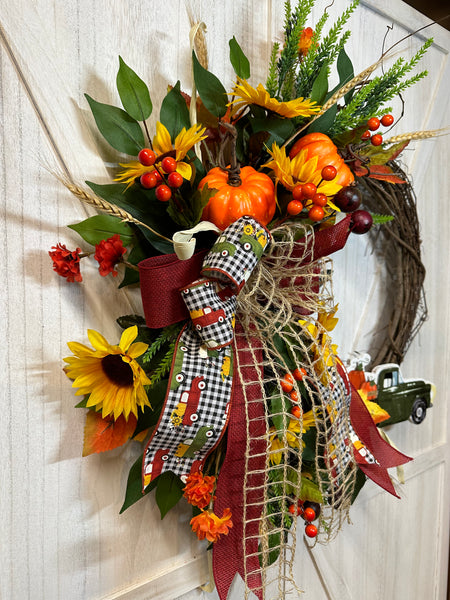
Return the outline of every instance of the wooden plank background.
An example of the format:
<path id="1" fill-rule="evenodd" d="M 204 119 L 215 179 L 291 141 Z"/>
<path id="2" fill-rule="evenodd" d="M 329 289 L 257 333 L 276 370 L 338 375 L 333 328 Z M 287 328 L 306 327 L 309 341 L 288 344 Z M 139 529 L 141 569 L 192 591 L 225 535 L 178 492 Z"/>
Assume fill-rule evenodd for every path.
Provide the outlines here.
<path id="1" fill-rule="evenodd" d="M 68 284 L 52 272 L 47 250 L 58 241 L 73 247 L 83 242 L 66 226 L 91 214 L 62 188 L 48 170 L 68 170 L 78 180 L 108 181 L 118 156 L 98 137 L 83 92 L 103 102 L 118 104 L 115 83 L 119 53 L 148 83 L 157 108 L 168 85 L 180 80 L 183 89 L 190 90 L 189 21 L 183 0 L 97 1 L 20 0 L 0 6 L 0 117 L 3 281 L 0 289 L 3 311 L 0 321 L 2 373 L 0 424 L 1 479 L 0 492 L 1 537 L 0 596 L 3 600 L 158 599 L 217 599 L 196 587 L 208 579 L 204 548 L 189 531 L 187 505 L 169 514 L 162 525 L 152 497 L 142 500 L 119 517 L 129 467 L 140 451 L 137 445 L 101 456 L 81 458 L 84 414 L 73 409 L 74 395 L 61 367 L 67 340 L 86 340 L 86 328 L 96 328 L 112 340 L 118 335 L 113 319 L 130 311 L 141 312 L 139 297 L 129 292 L 116 293 L 113 278 L 99 278 L 93 265 L 83 265 L 83 284 Z M 449 462 L 447 392 L 449 386 L 450 216 L 449 212 L 448 137 L 412 144 L 403 156 L 415 182 L 422 233 L 429 318 L 409 352 L 402 368 L 406 376 L 420 376 L 437 383 L 437 402 L 419 428 L 407 422 L 391 428 L 389 437 L 416 461 L 407 467 L 401 502 L 387 496 L 368 483 L 338 539 L 327 547 L 298 547 L 296 574 L 308 600 L 445 599 L 448 550 Z M 228 60 L 228 41 L 234 34 L 251 60 L 253 84 L 266 81 L 270 41 L 279 38 L 283 22 L 282 0 L 237 0 L 219 3 L 192 0 L 189 9 L 206 23 L 210 68 L 230 88 L 234 76 Z M 335 296 L 341 307 L 337 336 L 342 356 L 354 349 L 362 350 L 377 323 L 383 296 L 383 267 L 371 253 L 366 240 L 355 235 L 335 261 Z M 409 57 L 428 33 L 436 38 L 423 63 L 430 77 L 405 93 L 405 115 L 394 132 L 443 127 L 449 123 L 449 34 L 437 25 L 397 47 Z M 378 58 L 387 24 L 395 24 L 388 43 L 430 22 L 400 1 L 366 0 L 351 20 L 352 36 L 348 49 L 358 71 Z M 330 9 L 332 17 L 349 5 L 348 0 L 337 0 Z M 313 14 L 316 19 L 328 2 L 319 0 Z M 234 586 L 231 600 L 242 598 L 242 587 Z"/>

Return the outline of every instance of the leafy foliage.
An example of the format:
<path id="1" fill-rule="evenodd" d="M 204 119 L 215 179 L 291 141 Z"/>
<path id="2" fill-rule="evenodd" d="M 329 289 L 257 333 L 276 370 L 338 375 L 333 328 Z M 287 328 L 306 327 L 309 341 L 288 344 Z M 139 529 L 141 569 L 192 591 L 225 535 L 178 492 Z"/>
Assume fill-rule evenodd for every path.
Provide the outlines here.
<path id="1" fill-rule="evenodd" d="M 95 215 L 83 221 L 73 225 L 67 226 L 75 231 L 87 242 L 92 245 L 98 244 L 103 240 L 107 239 L 115 234 L 119 234 L 125 247 L 133 243 L 134 237 L 133 231 L 129 225 L 113 215 L 103 215 Z"/>
<path id="2" fill-rule="evenodd" d="M 427 71 L 423 71 L 407 79 L 403 79 L 414 67 L 419 62 L 433 41 L 431 37 L 422 46 L 409 62 L 401 56 L 386 73 L 371 80 L 361 87 L 353 96 L 351 100 L 338 114 L 329 135 L 338 135 L 347 130 L 356 128 L 364 123 L 371 117 L 379 114 L 382 107 L 394 97 L 400 94 L 406 89 L 427 75 Z"/>
<path id="3" fill-rule="evenodd" d="M 140 126 L 138 122 L 126 112 L 120 108 L 98 102 L 92 98 L 87 94 L 85 94 L 91 109 L 98 128 L 100 132 L 111 146 L 120 152 L 132 155 L 136 155 L 145 144 L 143 134 Z"/>
<path id="4" fill-rule="evenodd" d="M 119 55 L 119 61 L 120 65 L 116 80 L 118 92 L 125 110 L 132 118 L 138 121 L 145 121 L 151 115 L 152 109 L 152 104 L 149 91 L 143 80 L 139 78 L 135 72 L 128 66 Z"/>

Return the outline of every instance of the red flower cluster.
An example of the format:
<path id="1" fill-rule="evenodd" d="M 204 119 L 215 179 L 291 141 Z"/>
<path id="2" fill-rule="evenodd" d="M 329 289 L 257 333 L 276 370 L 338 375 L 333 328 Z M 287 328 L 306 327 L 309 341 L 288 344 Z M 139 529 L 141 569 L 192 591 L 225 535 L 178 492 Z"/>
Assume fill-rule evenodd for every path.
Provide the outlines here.
<path id="1" fill-rule="evenodd" d="M 67 279 L 68 282 L 82 282 L 82 277 L 80 271 L 80 255 L 81 249 L 77 248 L 73 251 L 68 250 L 64 244 L 58 244 L 52 247 L 52 251 L 49 251 L 49 255 L 53 262 L 53 270 L 59 275 Z"/>
<path id="2" fill-rule="evenodd" d="M 220 535 L 227 535 L 233 524 L 231 520 L 231 510 L 227 507 L 224 511 L 222 519 L 218 517 L 211 511 L 204 511 L 192 519 L 190 522 L 193 531 L 200 540 L 206 539 L 211 542 L 215 542 L 219 539 Z"/>
<path id="3" fill-rule="evenodd" d="M 212 498 L 212 494 L 214 490 L 215 478 L 214 476 L 205 476 L 200 472 L 196 472 L 189 475 L 186 481 L 186 485 L 184 489 L 184 496 L 190 504 L 201 509 L 205 508 L 210 502 Z"/>
<path id="4" fill-rule="evenodd" d="M 105 276 L 111 273 L 115 277 L 119 274 L 114 268 L 116 264 L 120 261 L 124 253 L 126 252 L 119 234 L 116 234 L 105 240 L 103 240 L 95 246 L 95 252 L 94 257 L 99 263 L 99 272 L 101 276 Z"/>

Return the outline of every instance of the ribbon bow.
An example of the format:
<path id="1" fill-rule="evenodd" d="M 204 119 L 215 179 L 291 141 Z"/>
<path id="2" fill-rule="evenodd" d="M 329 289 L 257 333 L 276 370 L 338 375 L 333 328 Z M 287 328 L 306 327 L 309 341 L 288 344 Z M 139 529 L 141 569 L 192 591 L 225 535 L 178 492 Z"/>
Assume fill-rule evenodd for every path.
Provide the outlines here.
<path id="1" fill-rule="evenodd" d="M 144 452 L 143 465 L 143 488 L 148 487 L 149 483 L 166 470 L 172 471 L 184 481 L 190 473 L 201 469 L 207 456 L 218 445 L 228 421 L 233 371 L 233 352 L 232 343 L 234 336 L 236 297 L 260 259 L 270 240 L 270 233 L 251 217 L 242 217 L 223 232 L 203 261 L 200 278 L 182 287 L 181 294 L 191 320 L 182 330 L 176 344 L 164 406 L 157 426 Z"/>

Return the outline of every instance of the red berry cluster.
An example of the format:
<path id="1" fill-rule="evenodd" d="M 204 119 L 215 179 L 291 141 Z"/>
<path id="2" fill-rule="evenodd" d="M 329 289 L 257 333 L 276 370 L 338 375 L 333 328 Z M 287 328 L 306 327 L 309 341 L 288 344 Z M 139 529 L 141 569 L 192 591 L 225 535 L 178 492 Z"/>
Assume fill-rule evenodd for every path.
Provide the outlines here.
<path id="1" fill-rule="evenodd" d="M 316 537 L 318 533 L 318 529 L 312 522 L 320 516 L 321 507 L 319 503 L 307 501 L 297 500 L 296 502 L 291 504 L 288 509 L 291 514 L 294 515 L 301 516 L 305 521 L 305 533 L 308 537 L 312 538 Z"/>
<path id="2" fill-rule="evenodd" d="M 292 193 L 293 200 L 288 203 L 287 208 L 288 215 L 295 216 L 301 213 L 304 207 L 308 208 L 308 215 L 309 219 L 315 222 L 322 220 L 325 215 L 324 207 L 326 206 L 328 200 L 326 195 L 317 191 L 318 186 L 310 182 L 302 184 L 298 184 L 293 188 Z M 326 165 L 321 172 L 321 180 L 319 184 L 323 181 L 332 181 L 337 176 L 337 169 L 332 165 Z"/>
<path id="3" fill-rule="evenodd" d="M 381 125 L 385 127 L 388 127 L 392 125 L 394 121 L 393 115 L 389 114 L 385 114 L 379 119 L 375 117 L 370 118 L 367 122 L 368 129 L 362 134 L 361 138 L 364 142 L 370 139 L 371 145 L 377 146 L 381 145 L 383 141 L 383 138 L 381 134 L 377 133 L 372 134 L 371 132 L 377 131 Z"/>
<path id="4" fill-rule="evenodd" d="M 284 392 L 290 396 L 292 402 L 296 403 L 291 409 L 291 413 L 295 418 L 301 418 L 302 412 L 298 405 L 299 399 L 298 392 L 294 388 L 294 381 L 302 381 L 306 374 L 306 370 L 303 368 L 297 368 L 292 373 L 286 372 L 280 382 L 280 386 Z"/>
<path id="5" fill-rule="evenodd" d="M 183 183 L 183 178 L 181 174 L 176 171 L 177 167 L 177 161 L 169 156 L 165 156 L 160 163 L 160 167 L 154 167 L 154 169 L 143 174 L 140 178 L 140 182 L 143 187 L 147 189 L 157 188 L 155 190 L 156 198 L 160 201 L 166 201 L 170 200 L 172 193 L 171 188 L 179 188 Z M 149 167 L 154 166 L 157 158 L 155 152 L 148 148 L 143 148 L 138 155 L 138 159 L 141 164 Z"/>

